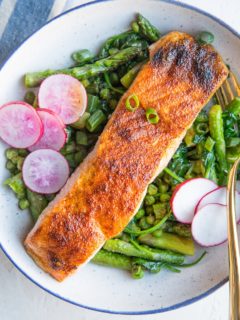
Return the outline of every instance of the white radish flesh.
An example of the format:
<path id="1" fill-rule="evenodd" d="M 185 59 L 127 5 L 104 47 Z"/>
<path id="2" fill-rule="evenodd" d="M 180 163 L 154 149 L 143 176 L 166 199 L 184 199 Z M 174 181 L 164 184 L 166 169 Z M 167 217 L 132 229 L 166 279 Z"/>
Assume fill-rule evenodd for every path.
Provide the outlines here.
<path id="1" fill-rule="evenodd" d="M 207 247 L 215 246 L 221 244 L 227 240 L 227 210 L 226 206 L 219 204 L 208 204 L 199 210 L 195 216 L 192 222 L 192 229 L 191 229 L 193 237 L 196 242 L 202 246 Z"/>
<path id="2" fill-rule="evenodd" d="M 24 102 L 20 101 L 14 101 L 4 105 L 0 109 L 0 137 L 8 144 L 13 147 L 18 148 L 27 148 L 33 145 L 39 140 L 43 133 L 43 126 L 40 118 L 35 109 L 31 106 Z"/>
<path id="3" fill-rule="evenodd" d="M 26 158 L 23 164 L 22 173 L 24 182 L 28 188 L 35 192 L 43 194 L 49 194 L 54 193 L 58 191 L 63 187 L 67 180 L 69 176 L 69 167 L 67 162 L 65 158 L 58 152 L 54 150 L 48 149 L 42 149 L 31 152 Z"/>
<path id="4" fill-rule="evenodd" d="M 195 208 L 199 200 L 208 192 L 217 188 L 217 185 L 212 181 L 208 179 L 202 178 L 195 178 L 186 181 L 182 183 L 177 187 L 172 196 L 171 201 L 171 207 L 175 217 L 179 221 L 187 224 L 191 224 L 194 214 Z"/>
<path id="5" fill-rule="evenodd" d="M 211 191 L 202 197 L 198 203 L 195 209 L 195 213 L 206 205 L 212 203 L 216 203 L 227 206 L 227 191 L 226 187 L 219 187 L 212 191 Z M 236 201 L 236 219 L 239 224 L 240 221 L 240 196 L 239 192 L 236 191 L 235 197 Z"/>
<path id="6" fill-rule="evenodd" d="M 41 138 L 31 147 L 30 146 L 29 150 L 32 151 L 40 149 L 50 149 L 57 150 L 57 151 L 61 149 L 65 143 L 66 139 L 66 135 L 65 126 L 60 117 L 59 118 L 56 114 L 49 110 L 45 109 L 39 109 L 37 112 L 40 117 L 43 124 L 43 134 Z"/>
<path id="7" fill-rule="evenodd" d="M 86 91 L 83 85 L 76 79 L 69 75 L 61 74 L 53 75 L 45 79 L 42 83 L 39 90 L 38 97 L 38 101 L 40 108 L 45 108 L 53 111 L 60 116 L 65 124 L 70 124 L 75 122 L 82 116 L 86 109 L 87 105 L 87 96 Z"/>

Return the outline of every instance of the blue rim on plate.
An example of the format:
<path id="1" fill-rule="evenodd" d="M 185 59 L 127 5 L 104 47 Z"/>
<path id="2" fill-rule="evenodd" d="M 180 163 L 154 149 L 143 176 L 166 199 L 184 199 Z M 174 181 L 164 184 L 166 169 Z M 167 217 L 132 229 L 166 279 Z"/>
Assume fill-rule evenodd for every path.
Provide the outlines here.
<path id="1" fill-rule="evenodd" d="M 222 286 L 228 281 L 228 277 L 224 279 L 219 283 L 205 292 L 201 294 L 190 299 L 188 299 L 180 303 L 167 307 L 158 309 L 142 311 L 119 311 L 96 308 L 78 303 L 65 298 L 54 292 L 49 290 L 33 279 L 23 270 L 21 268 L 8 253 L 0 242 L 0 248 L 17 269 L 31 281 L 42 289 L 56 297 L 74 305 L 87 309 L 100 312 L 112 314 L 133 315 L 143 315 L 161 313 L 177 309 L 186 306 L 195 302 L 209 295 L 218 289 Z M 174 0 L 154 0 L 158 1 L 172 4 L 176 6 L 188 9 L 201 14 L 206 17 L 210 18 L 222 26 L 240 39 L 240 34 L 227 24 L 220 19 L 204 11 L 193 6 L 177 2 Z M 0 69 L 1 70 L 15 52 L 30 38 L 36 33 L 50 23 L 55 20 L 73 11 L 102 2 L 108 2 L 116 0 L 97 0 L 84 4 L 80 5 L 64 12 L 48 21 L 43 26 L 33 33 L 28 37 L 11 53 L 3 64 Z"/>

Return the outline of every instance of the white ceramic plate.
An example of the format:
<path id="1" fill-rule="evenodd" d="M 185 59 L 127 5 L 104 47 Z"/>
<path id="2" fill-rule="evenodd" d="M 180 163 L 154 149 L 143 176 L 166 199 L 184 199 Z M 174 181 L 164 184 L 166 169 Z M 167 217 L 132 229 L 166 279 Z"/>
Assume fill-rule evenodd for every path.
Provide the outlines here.
<path id="1" fill-rule="evenodd" d="M 0 241 L 2 249 L 19 270 L 35 283 L 50 293 L 71 303 L 87 308 L 111 313 L 136 314 L 156 313 L 174 309 L 193 302 L 207 295 L 219 287 L 227 280 L 227 250 L 225 245 L 210 249 L 207 256 L 203 261 L 193 268 L 183 270 L 180 275 L 164 271 L 156 275 L 147 275 L 140 281 L 133 280 L 126 272 L 98 266 L 90 263 L 62 283 L 58 283 L 36 266 L 26 253 L 22 244 L 24 238 L 33 225 L 28 211 L 22 212 L 18 209 L 16 199 L 10 191 L 2 186 L 2 181 L 9 175 L 4 167 L 5 163 L 4 150 L 7 146 L 0 142 Z M 127 28 L 135 13 L 140 12 L 148 18 L 164 33 L 173 30 L 183 30 L 193 34 L 203 30 L 210 30 L 215 36 L 215 46 L 233 69 L 240 70 L 239 50 L 240 46 L 239 36 L 222 22 L 200 11 L 190 7 L 167 1 L 147 0 L 116 0 L 114 1 L 101 1 L 78 7 L 54 19 L 26 40 L 10 58 L 3 67 L 0 73 L 0 105 L 10 100 L 22 99 L 24 92 L 22 77 L 27 71 L 34 71 L 49 68 L 60 68 L 71 64 L 70 56 L 73 51 L 82 48 L 89 48 L 95 51 L 107 37 L 121 32 Z"/>

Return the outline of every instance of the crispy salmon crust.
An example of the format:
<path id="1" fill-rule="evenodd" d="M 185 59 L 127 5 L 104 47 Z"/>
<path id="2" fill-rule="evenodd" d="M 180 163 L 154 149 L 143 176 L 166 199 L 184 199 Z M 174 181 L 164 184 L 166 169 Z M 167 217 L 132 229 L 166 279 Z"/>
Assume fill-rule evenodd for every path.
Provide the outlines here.
<path id="1" fill-rule="evenodd" d="M 129 222 L 137 211 L 146 193 L 147 186 L 166 166 L 181 142 L 186 132 L 200 111 L 206 104 L 214 93 L 227 77 L 228 71 L 218 53 L 209 45 L 200 46 L 193 37 L 185 33 L 171 32 L 162 38 L 150 48 L 150 60 L 141 70 L 129 90 L 125 93 L 99 139 L 94 149 L 76 170 L 58 195 L 44 211 L 25 241 L 27 251 L 41 268 L 53 276 L 57 280 L 61 281 L 90 259 L 102 246 L 106 240 L 119 234 Z M 135 112 L 128 111 L 125 106 L 126 99 L 133 93 L 137 95 L 141 105 Z M 150 124 L 146 119 L 145 110 L 150 107 L 156 109 L 160 119 L 157 125 Z"/>

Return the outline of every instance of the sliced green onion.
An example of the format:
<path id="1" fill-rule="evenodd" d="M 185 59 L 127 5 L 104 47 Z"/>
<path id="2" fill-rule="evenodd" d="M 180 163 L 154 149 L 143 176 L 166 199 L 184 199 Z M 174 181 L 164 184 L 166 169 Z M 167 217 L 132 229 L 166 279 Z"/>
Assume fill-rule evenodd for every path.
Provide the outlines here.
<path id="1" fill-rule="evenodd" d="M 215 144 L 215 141 L 209 136 L 206 141 L 204 146 L 207 151 L 211 152 Z"/>
<path id="2" fill-rule="evenodd" d="M 158 114 L 156 110 L 152 108 L 148 108 L 147 110 L 146 108 L 146 117 L 149 123 L 153 124 L 157 124 L 159 122 L 159 118 Z"/>
<path id="3" fill-rule="evenodd" d="M 129 96 L 126 100 L 126 101 L 125 105 L 127 110 L 133 112 L 139 107 L 140 103 L 138 96 L 135 94 L 133 94 Z"/>

